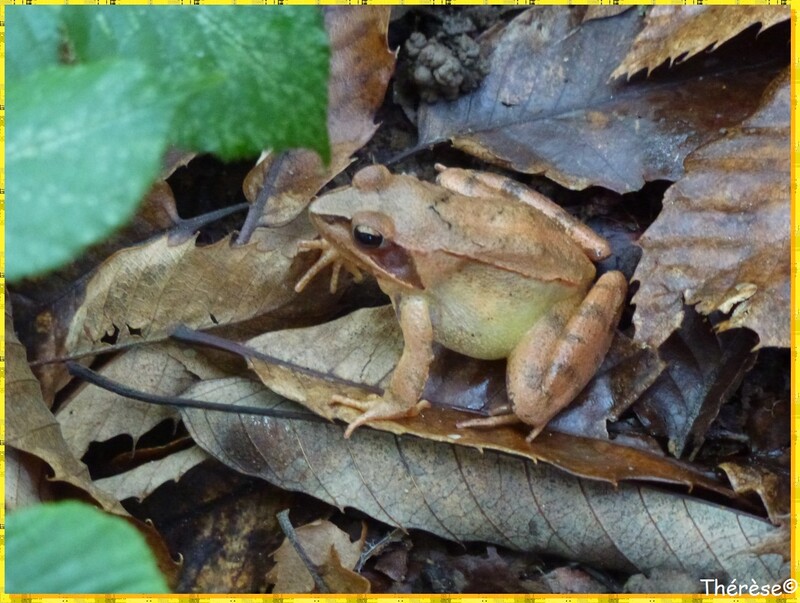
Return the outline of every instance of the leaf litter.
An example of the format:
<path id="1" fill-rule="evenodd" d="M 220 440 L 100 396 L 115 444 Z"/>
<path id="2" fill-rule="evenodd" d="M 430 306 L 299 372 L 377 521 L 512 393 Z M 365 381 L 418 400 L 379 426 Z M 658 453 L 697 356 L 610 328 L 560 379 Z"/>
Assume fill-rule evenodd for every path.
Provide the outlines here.
<path id="1" fill-rule="evenodd" d="M 788 229 L 777 245 L 763 245 L 760 230 L 784 233 L 788 200 L 787 70 L 724 58 L 726 46 L 766 49 L 783 13 L 739 13 L 707 43 L 713 15 L 678 11 L 681 32 L 649 48 L 643 40 L 663 35 L 662 6 L 641 12 L 616 9 L 531 10 L 508 14 L 477 40 L 491 61 L 486 83 L 460 100 L 418 106 L 419 147 L 445 139 L 495 165 L 546 176 L 571 189 L 636 191 L 651 179 L 673 179 L 660 216 L 644 236 L 633 330 L 624 322 L 604 366 L 576 402 L 530 447 L 513 425 L 492 431 L 458 430 L 464 412 L 485 413 L 506 402 L 503 362 L 481 363 L 443 352 L 436 360 L 425 396 L 439 404 L 414 420 L 379 424 L 344 442 L 340 426 L 199 411 L 181 413 L 194 439 L 229 467 L 344 508 L 353 507 L 386 524 L 419 528 L 456 541 L 480 541 L 500 552 L 442 557 L 424 572 L 415 568 L 417 535 L 405 538 L 412 554 L 395 545 L 375 557 L 389 573 L 362 566 L 370 590 L 400 586 L 403 576 L 428 589 L 462 592 L 485 567 L 509 577 L 524 570 L 506 565 L 513 551 L 534 551 L 630 574 L 700 576 L 714 573 L 773 581 L 786 574 L 784 534 L 752 514 L 760 497 L 773 523 L 784 519 L 783 468 L 762 461 L 781 439 L 761 422 L 735 436 L 740 449 L 758 445 L 759 460 L 731 456 L 725 466 L 736 495 L 717 472 L 672 458 L 677 455 L 716 460 L 705 437 L 718 446 L 736 384 L 751 364 L 749 327 L 763 346 L 786 346 L 788 334 Z M 55 403 L 61 431 L 74 448 L 14 453 L 12 490 L 20 505 L 52 495 L 41 481 L 43 458 L 76 484 L 115 505 L 120 499 L 153 499 L 174 480 L 187 481 L 210 465 L 197 446 L 176 452 L 171 442 L 145 446 L 133 456 L 168 455 L 94 481 L 76 460 L 93 444 L 125 433 L 133 442 L 150 434 L 162 412 L 120 402 L 95 388 L 70 386 L 55 358 L 122 351 L 98 370 L 120 382 L 169 395 L 291 408 L 291 402 L 244 375 L 238 362 L 162 343 L 179 323 L 244 341 L 259 327 L 273 330 L 249 343 L 281 362 L 250 358 L 258 377 L 271 388 L 325 416 L 351 420 L 354 412 L 327 404 L 332 392 L 359 395 L 380 390 L 398 358 L 403 340 L 387 309 L 364 310 L 311 328 L 284 330 L 290 323 L 311 324 L 349 309 L 322 284 L 301 298 L 292 291 L 309 258 L 296 256 L 296 240 L 313 235 L 301 211 L 325 182 L 348 183 L 339 173 L 373 134 L 395 58 L 387 45 L 388 10 L 376 7 L 366 11 L 327 8 L 326 25 L 333 34 L 329 124 L 334 156 L 329 169 L 302 152 L 265 156 L 243 184 L 251 202 L 264 190 L 272 196 L 245 246 L 234 235 L 208 246 L 180 233 L 169 186 L 154 189 L 151 203 L 155 218 L 62 273 L 61 281 L 33 283 L 15 292 L 28 356 L 38 361 L 43 425 L 56 421 L 46 406 Z M 264 542 L 265 530 L 246 527 L 247 505 L 259 498 L 245 495 L 222 533 L 205 527 L 193 542 L 161 522 L 175 551 L 208 537 L 226 544 L 215 554 L 189 558 L 179 589 L 256 591 L 266 589 L 266 566 L 236 535 Z M 732 251 L 700 244 L 737 225 L 732 217 L 747 216 L 741 264 L 772 266 L 761 274 L 726 272 Z M 556 565 L 549 582 L 512 581 L 533 591 L 597 589 L 612 582 L 587 583 L 582 573 L 567 573 Z M 739 32 L 758 20 L 768 31 L 755 42 Z M 537 49 L 537 61 L 514 59 L 518 43 Z M 11 394 L 31 398 L 30 377 L 20 377 Z M 687 307 L 693 305 L 724 333 L 712 334 Z M 727 203 L 716 219 L 701 218 L 700 208 L 718 206 Z M 652 77 L 613 78 L 646 67 Z M 348 84 L 355 74 L 364 87 L 360 95 Z M 748 411 L 759 417 L 769 410 L 767 402 Z M 236 555 L 246 555 L 246 568 L 235 570 Z M 321 565 L 338 568 L 338 552 Z M 525 181 L 557 191 L 542 178 Z M 424 173 L 425 167 L 406 161 L 411 170 Z M 36 447 L 22 438 L 19 450 Z M 714 44 L 713 52 L 689 56 Z"/>

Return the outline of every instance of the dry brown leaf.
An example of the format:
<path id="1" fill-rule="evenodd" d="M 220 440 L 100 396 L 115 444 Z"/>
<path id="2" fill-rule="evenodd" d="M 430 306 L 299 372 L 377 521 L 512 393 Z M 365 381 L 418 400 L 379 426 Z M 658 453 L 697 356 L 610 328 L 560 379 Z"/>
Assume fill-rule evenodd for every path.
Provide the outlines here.
<path id="1" fill-rule="evenodd" d="M 235 470 L 261 477 L 281 487 L 310 494 L 340 508 L 354 507 L 385 523 L 407 529 L 423 529 L 456 541 L 486 541 L 514 549 L 552 554 L 602 567 L 627 572 L 663 567 L 683 570 L 698 576 L 728 574 L 733 578 L 772 583 L 789 572 L 779 555 L 752 556 L 749 549 L 773 535 L 776 529 L 764 520 L 681 495 L 625 483 L 618 486 L 576 478 L 543 463 L 536 464 L 519 457 L 368 429 L 359 430 L 347 441 L 340 425 L 188 410 L 183 414 L 194 441 Z M 198 383 L 186 393 L 194 398 L 287 409 L 289 403 L 256 383 L 237 378 Z"/>
<path id="2" fill-rule="evenodd" d="M 350 163 L 352 154 L 366 143 L 377 129 L 373 119 L 382 102 L 389 79 L 394 71 L 395 55 L 389 49 L 386 41 L 390 7 L 350 7 L 340 6 L 324 8 L 325 25 L 329 36 L 331 51 L 329 90 L 328 129 L 331 147 L 331 162 L 325 167 L 316 153 L 304 150 L 288 152 L 280 159 L 280 163 L 269 177 L 275 179 L 272 185 L 278 193 L 270 198 L 262 220 L 268 225 L 282 225 L 293 219 L 306 207 L 313 195 Z M 246 196 L 251 202 L 255 200 L 276 157 L 268 151 L 246 177 L 243 188 Z"/>
<path id="3" fill-rule="evenodd" d="M 318 520 L 295 529 L 299 543 L 310 560 L 320 569 L 320 573 L 332 592 L 343 593 L 370 593 L 370 582 L 352 570 L 358 562 L 364 540 L 351 541 L 349 535 L 327 520 Z M 310 593 L 315 591 L 315 585 L 311 575 L 293 546 L 287 539 L 273 554 L 275 565 L 267 576 L 267 580 L 274 585 L 273 593 Z"/>
<path id="4" fill-rule="evenodd" d="M 756 23 L 761 23 L 761 31 L 790 18 L 790 8 L 779 6 L 675 6 L 662 5 L 650 8 L 645 19 L 645 27 L 637 36 L 628 54 L 611 75 L 612 78 L 632 75 L 645 68 L 649 72 L 671 58 L 673 63 L 683 61 L 706 49 L 713 51 L 723 43 Z"/>
<path id="5" fill-rule="evenodd" d="M 791 503 L 791 486 L 788 472 L 779 474 L 763 464 L 756 461 L 749 460 L 747 465 L 731 462 L 721 463 L 720 467 L 725 471 L 733 487 L 737 493 L 755 492 L 761 499 L 773 524 L 778 525 L 788 525 Z"/>
<path id="6" fill-rule="evenodd" d="M 84 456 L 91 442 L 103 442 L 121 434 L 131 435 L 132 439 L 131 450 L 135 449 L 138 438 L 166 419 L 173 419 L 176 423 L 180 415 L 175 409 L 132 400 L 90 384 L 82 384 L 59 409 L 56 416 L 67 444 L 78 459 Z M 139 347 L 125 352 L 102 367 L 98 373 L 116 382 L 130 383 L 135 375 L 135 389 L 143 393 L 171 396 L 178 395 L 196 381 L 197 377 L 170 353 L 179 353 L 179 348 L 167 344 Z M 223 374 L 218 371 L 214 377 L 219 377 Z"/>
<path id="7" fill-rule="evenodd" d="M 753 366 L 756 356 L 750 352 L 757 341 L 755 335 L 748 331 L 715 335 L 706 321 L 690 308 L 687 312 L 681 328 L 670 336 L 659 349 L 660 356 L 667 364 L 667 369 L 632 408 L 650 434 L 667 437 L 669 451 L 673 456 L 682 457 L 687 447 L 689 459 L 694 456 L 704 441 L 708 428 L 717 416 L 720 408 L 737 389 L 745 373 Z"/>
<path id="8" fill-rule="evenodd" d="M 270 389 L 313 410 L 317 414 L 350 422 L 360 415 L 359 411 L 343 406 L 332 406 L 328 403 L 334 393 L 361 398 L 368 392 L 382 391 L 402 352 L 402 337 L 392 307 L 387 306 L 355 312 L 338 320 L 315 327 L 267 333 L 249 342 L 250 347 L 269 356 L 273 359 L 251 358 L 254 370 Z M 553 431 L 546 431 L 531 443 L 525 442 L 525 426 L 488 429 L 458 429 L 455 424 L 469 416 L 451 408 L 459 406 L 455 401 L 439 399 L 436 395 L 448 392 L 459 394 L 460 388 L 427 390 L 424 395 L 436 405 L 415 418 L 395 421 L 384 421 L 374 424 L 377 428 L 397 434 L 410 434 L 432 440 L 516 454 L 535 461 L 542 460 L 577 475 L 616 483 L 624 479 L 644 479 L 699 486 L 719 491 L 719 482 L 681 463 L 645 451 L 600 440 L 570 436 Z"/>
<path id="9" fill-rule="evenodd" d="M 757 112 L 722 138 L 699 149 L 686 159 L 686 176 L 667 190 L 662 212 L 641 239 L 644 255 L 633 277 L 642 284 L 632 301 L 638 307 L 634 316 L 637 339 L 656 346 L 661 344 L 682 322 L 684 304 L 695 306 L 704 315 L 718 310 L 731 317 L 719 325 L 719 330 L 741 327 L 750 328 L 759 335 L 759 346 L 790 347 L 790 76 L 787 68 L 768 88 Z"/>
<path id="10" fill-rule="evenodd" d="M 638 10 L 630 10 L 613 17 L 582 22 L 582 9 L 565 10 L 561 7 L 534 8 L 523 13 L 498 32 L 491 32 L 482 43 L 491 60 L 490 73 L 475 92 L 457 100 L 422 106 L 419 113 L 419 148 L 449 139 L 459 148 L 488 161 L 526 173 L 542 174 L 574 190 L 597 184 L 621 193 L 639 190 L 645 182 L 660 179 L 675 180 L 683 174 L 683 158 L 699 146 L 718 137 L 720 129 L 735 126 L 755 109 L 758 96 L 772 77 L 762 67 L 748 70 L 740 62 L 735 73 L 715 74 L 659 82 L 645 81 L 632 84 L 608 79 L 642 25 Z"/>
<path id="11" fill-rule="evenodd" d="M 168 481 L 177 481 L 191 469 L 210 457 L 198 446 L 193 447 L 171 454 L 162 459 L 149 462 L 126 472 L 109 477 L 96 480 L 96 485 L 120 500 L 134 498 L 141 500 L 147 497 L 158 487 Z"/>
<path id="12" fill-rule="evenodd" d="M 28 366 L 25 350 L 14 334 L 10 303 L 6 299 L 6 310 L 5 325 L 6 341 L 5 444 L 10 448 L 25 452 L 47 463 L 54 472 L 53 480 L 68 483 L 84 491 L 104 509 L 121 516 L 129 515 L 116 499 L 94 485 L 91 479 L 87 467 L 74 456 L 64 440 L 58 423 L 43 401 L 39 384 Z"/>
<path id="13" fill-rule="evenodd" d="M 198 330 L 245 320 L 283 306 L 296 298 L 293 286 L 308 265 L 308 257 L 296 257 L 297 239 L 313 238 L 315 232 L 306 219 L 299 219 L 280 229 L 257 229 L 248 245 L 232 246 L 229 237 L 206 247 L 197 247 L 193 239 L 172 247 L 165 236 L 145 245 L 117 252 L 100 267 L 86 285 L 83 301 L 73 316 L 70 299 L 63 302 L 64 316 L 57 324 L 68 324 L 64 343 L 53 346 L 57 353 L 75 355 L 138 343 L 158 341 L 167 337 L 175 326 L 182 323 Z"/>
<path id="14" fill-rule="evenodd" d="M 33 504 L 52 500 L 52 482 L 46 480 L 47 466 L 42 460 L 11 448 L 6 451 L 5 462 L 5 508 L 7 512 L 25 507 Z"/>

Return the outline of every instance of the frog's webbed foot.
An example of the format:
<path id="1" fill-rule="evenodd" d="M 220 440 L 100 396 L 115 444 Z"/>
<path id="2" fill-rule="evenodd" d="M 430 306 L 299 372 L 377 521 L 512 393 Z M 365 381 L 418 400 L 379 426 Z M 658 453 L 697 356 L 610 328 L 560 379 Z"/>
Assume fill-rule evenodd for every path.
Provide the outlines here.
<path id="1" fill-rule="evenodd" d="M 333 264 L 333 270 L 330 285 L 330 293 L 336 293 L 340 273 L 343 266 L 352 274 L 357 282 L 363 281 L 363 275 L 357 266 L 345 258 L 325 239 L 303 240 L 298 243 L 298 252 L 304 252 L 318 250 L 322 252 L 316 262 L 308 269 L 295 286 L 295 291 L 299 293 L 323 270 Z"/>
<path id="2" fill-rule="evenodd" d="M 377 421 L 400 419 L 413 417 L 426 408 L 430 407 L 430 403 L 425 400 L 421 400 L 409 407 L 409 406 L 398 400 L 372 394 L 365 400 L 358 400 L 344 396 L 334 395 L 331 400 L 330 405 L 341 405 L 363 411 L 362 415 L 348 425 L 344 437 L 349 438 L 355 429 L 363 425 Z"/>

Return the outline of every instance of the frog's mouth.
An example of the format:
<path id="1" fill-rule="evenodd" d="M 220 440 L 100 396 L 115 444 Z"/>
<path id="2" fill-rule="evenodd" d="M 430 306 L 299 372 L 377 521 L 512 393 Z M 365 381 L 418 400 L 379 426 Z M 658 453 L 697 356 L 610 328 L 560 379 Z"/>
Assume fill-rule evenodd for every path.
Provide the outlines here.
<path id="1" fill-rule="evenodd" d="M 371 237 L 360 236 L 352 220 L 335 214 L 318 214 L 311 216 L 319 233 L 332 244 L 342 256 L 379 279 L 386 279 L 398 286 L 419 290 L 425 288 L 417 271 L 414 259 L 404 248 L 382 234 L 379 241 Z"/>

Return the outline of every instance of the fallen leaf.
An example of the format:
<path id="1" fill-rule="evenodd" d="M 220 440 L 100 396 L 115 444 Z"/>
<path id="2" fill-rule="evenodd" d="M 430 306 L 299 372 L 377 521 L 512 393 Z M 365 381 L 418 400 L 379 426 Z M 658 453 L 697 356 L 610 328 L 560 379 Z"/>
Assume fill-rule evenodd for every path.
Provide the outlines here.
<path id="1" fill-rule="evenodd" d="M 587 594 L 598 593 L 607 593 L 608 589 L 581 568 L 567 567 L 560 567 L 542 576 L 541 580 L 549 589 L 553 593 Z"/>
<path id="2" fill-rule="evenodd" d="M 64 440 L 58 422 L 44 403 L 39 384 L 28 367 L 25 348 L 19 343 L 14 332 L 10 301 L 6 298 L 5 309 L 6 364 L 5 403 L 5 443 L 8 448 L 27 453 L 47 463 L 53 472 L 52 481 L 70 484 L 83 492 L 105 510 L 125 518 L 141 532 L 156 557 L 159 567 L 170 583 L 174 582 L 177 566 L 171 558 L 162 539 L 151 526 L 132 518 L 119 501 L 94 484 L 87 467 L 74 456 Z"/>
<path id="3" fill-rule="evenodd" d="M 343 593 L 370 593 L 370 582 L 352 571 L 359 558 L 363 544 L 363 540 L 351 542 L 348 534 L 329 521 L 319 520 L 295 529 L 298 542 L 312 563 L 318 567 L 325 582 L 330 588 L 330 592 Z M 273 593 L 308 593 L 315 592 L 315 584 L 311 575 L 295 549 L 287 539 L 273 554 L 275 565 L 267 576 L 267 580 L 274 585 Z"/>
<path id="4" fill-rule="evenodd" d="M 214 460 L 209 459 L 192 469 L 177 482 L 167 482 L 140 503 L 130 498 L 125 504 L 138 516 L 150 519 L 175 553 L 182 556 L 180 580 L 173 592 L 181 593 L 265 593 L 268 588 L 265 577 L 272 564 L 268 554 L 277 548 L 283 536 L 277 524 L 276 513 L 294 503 L 292 495 L 257 479 L 238 474 Z"/>
<path id="5" fill-rule="evenodd" d="M 249 342 L 248 346 L 268 357 L 254 357 L 249 360 L 257 374 L 270 389 L 313 410 L 317 414 L 350 422 L 360 415 L 359 411 L 346 407 L 329 405 L 333 393 L 347 395 L 359 399 L 370 393 L 382 391 L 401 354 L 402 338 L 394 312 L 389 305 L 355 312 L 338 320 L 314 327 L 267 333 Z M 458 406 L 455 401 L 428 396 L 435 405 L 415 418 L 374 423 L 376 428 L 399 434 L 412 434 L 427 439 L 483 449 L 492 449 L 550 463 L 576 475 L 617 483 L 624 479 L 648 479 L 688 485 L 692 484 L 719 491 L 719 483 L 698 471 L 676 461 L 638 449 L 617 445 L 608 441 L 571 436 L 547 430 L 530 444 L 524 440 L 527 433 L 524 425 L 489 429 L 459 429 L 455 424 L 471 416 L 451 409 Z M 439 388 L 438 393 L 463 391 L 463 387 Z M 433 382 L 442 380 L 434 375 Z M 477 391 L 484 391 L 480 383 Z"/>
<path id="6" fill-rule="evenodd" d="M 52 485 L 46 478 L 47 466 L 42 460 L 10 447 L 6 452 L 5 463 L 5 507 L 7 512 L 26 507 L 38 503 L 53 500 Z"/>
<path id="7" fill-rule="evenodd" d="M 619 486 L 573 477 L 548 465 L 505 454 L 367 429 L 359 430 L 347 441 L 339 425 L 220 413 L 207 413 L 191 409 L 184 411 L 186 424 L 196 442 L 238 472 L 259 476 L 283 488 L 308 493 L 339 508 L 352 507 L 390 525 L 425 530 L 455 541 L 486 541 L 516 550 L 537 551 L 624 572 L 645 571 L 657 567 L 674 568 L 700 576 L 727 574 L 732 578 L 772 583 L 788 573 L 779 555 L 753 556 L 749 549 L 774 534 L 776 529 L 762 519 L 682 495 L 622 482 Z M 186 393 L 197 399 L 286 407 L 288 402 L 255 383 L 235 378 L 222 381 L 198 383 Z"/>
<path id="8" fill-rule="evenodd" d="M 158 406 L 126 398 L 91 384 L 82 384 L 59 409 L 56 416 L 67 444 L 78 459 L 84 456 L 91 442 L 103 442 L 121 434 L 131 435 L 132 441 L 131 451 L 135 449 L 139 438 L 164 420 L 173 419 L 176 423 L 180 416 L 176 409 L 166 406 Z M 143 393 L 167 396 L 177 396 L 198 379 L 171 353 L 179 354 L 179 348 L 166 344 L 131 349 L 112 360 L 98 371 L 104 377 L 120 383 L 130 382 L 132 374 L 136 376 L 135 389 Z M 214 377 L 222 376 L 221 370 Z"/>
<path id="9" fill-rule="evenodd" d="M 482 42 L 486 51 L 491 54 L 491 71 L 477 91 L 453 101 L 421 106 L 419 113 L 419 149 L 451 138 L 455 146 L 484 160 L 525 173 L 542 174 L 571 189 L 582 189 L 595 184 L 621 193 L 639 190 L 645 182 L 660 179 L 677 180 L 683 173 L 683 158 L 699 146 L 717 138 L 720 129 L 735 126 L 756 108 L 757 97 L 772 77 L 763 67 L 748 69 L 741 61 L 734 74 L 705 72 L 701 77 L 684 76 L 657 82 L 649 80 L 632 84 L 608 79 L 642 25 L 639 11 L 631 10 L 610 18 L 582 22 L 582 10 L 565 10 L 561 7 L 536 8 L 525 11 L 500 31 L 490 31 Z"/>
<path id="10" fill-rule="evenodd" d="M 193 239 L 173 246 L 166 235 L 144 245 L 119 251 L 100 266 L 85 286 L 85 295 L 76 290 L 71 297 L 84 300 L 74 311 L 71 299 L 62 300 L 56 320 L 57 327 L 64 325 L 63 343 L 54 347 L 59 355 L 76 355 L 113 349 L 136 343 L 161 341 L 180 323 L 199 330 L 245 320 L 285 305 L 298 297 L 292 288 L 310 262 L 307 257 L 296 257 L 296 240 L 314 237 L 314 230 L 304 218 L 279 229 L 257 229 L 249 244 L 242 246 L 233 246 L 229 237 L 208 246 L 198 247 Z"/>
<path id="11" fill-rule="evenodd" d="M 5 331 L 6 342 L 5 437 L 5 444 L 10 448 L 27 453 L 47 463 L 55 473 L 51 479 L 68 483 L 85 492 L 104 509 L 125 517 L 129 515 L 118 501 L 96 486 L 92 481 L 86 466 L 74 456 L 64 440 L 58 423 L 43 401 L 38 382 L 31 372 L 27 362 L 25 349 L 18 341 L 14 333 L 10 302 L 6 301 Z"/>
<path id="12" fill-rule="evenodd" d="M 652 6 L 645 17 L 645 26 L 637 36 L 628 54 L 612 74 L 611 78 L 634 74 L 646 68 L 648 73 L 666 61 L 677 63 L 684 61 L 704 50 L 713 51 L 725 42 L 754 24 L 761 23 L 760 32 L 790 18 L 789 7 L 773 6 L 663 6 Z"/>
<path id="13" fill-rule="evenodd" d="M 686 159 L 686 176 L 667 190 L 662 211 L 640 241 L 644 254 L 633 278 L 642 284 L 632 300 L 637 307 L 634 319 L 637 340 L 658 346 L 681 324 L 685 305 L 694 305 L 702 315 L 720 311 L 730 318 L 717 326 L 720 331 L 740 327 L 750 328 L 760 336 L 758 346 L 790 347 L 790 74 L 786 69 L 770 86 L 762 98 L 758 111 L 720 139 L 699 149 Z"/>
<path id="14" fill-rule="evenodd" d="M 617 333 L 603 363 L 595 376 L 570 405 L 555 417 L 548 425 L 549 429 L 578 436 L 608 439 L 607 423 L 616 421 L 624 411 L 637 401 L 656 381 L 666 366 L 655 351 L 645 346 L 638 345 L 624 335 Z"/>
<path id="15" fill-rule="evenodd" d="M 157 488 L 168 481 L 177 481 L 191 469 L 210 457 L 198 446 L 193 447 L 171 454 L 162 459 L 149 462 L 124 473 L 96 480 L 96 485 L 120 500 L 135 498 L 141 501 L 148 496 Z"/>
<path id="16" fill-rule="evenodd" d="M 763 463 L 749 459 L 747 464 L 728 462 L 719 465 L 725 471 L 733 487 L 737 493 L 755 492 L 760 497 L 768 513 L 771 522 L 776 525 L 784 525 L 788 523 L 790 511 L 791 499 L 790 493 L 791 487 L 788 472 L 777 473 Z"/>
<path id="17" fill-rule="evenodd" d="M 704 441 L 707 430 L 718 414 L 721 407 L 737 389 L 745 373 L 753 366 L 756 356 L 750 352 L 757 341 L 753 333 L 745 331 L 715 335 L 708 321 L 690 309 L 686 313 L 681 329 L 673 333 L 659 349 L 659 355 L 666 363 L 666 370 L 635 404 L 633 410 L 650 434 L 668 437 L 668 449 L 673 456 L 682 457 L 687 449 L 689 458 L 693 458 Z"/>
<path id="18" fill-rule="evenodd" d="M 266 152 L 246 178 L 243 187 L 247 199 L 254 203 L 267 178 L 275 191 L 269 199 L 262 221 L 271 226 L 283 225 L 295 218 L 308 204 L 315 193 L 351 163 L 352 154 L 366 143 L 377 129 L 374 117 L 383 100 L 388 82 L 394 70 L 395 54 L 389 50 L 386 39 L 390 11 L 389 7 L 351 7 L 340 6 L 324 8 L 325 27 L 328 32 L 331 51 L 330 74 L 328 89 L 328 129 L 331 147 L 331 162 L 325 167 L 317 154 L 304 150 L 292 151 L 282 157 Z"/>

